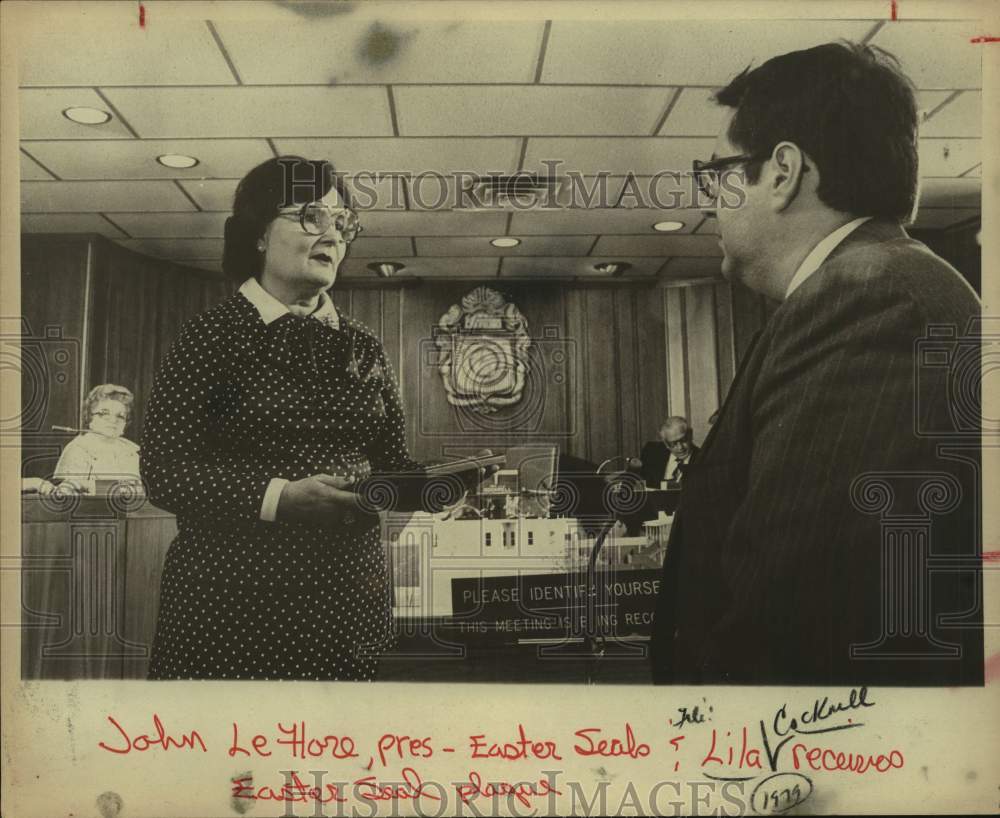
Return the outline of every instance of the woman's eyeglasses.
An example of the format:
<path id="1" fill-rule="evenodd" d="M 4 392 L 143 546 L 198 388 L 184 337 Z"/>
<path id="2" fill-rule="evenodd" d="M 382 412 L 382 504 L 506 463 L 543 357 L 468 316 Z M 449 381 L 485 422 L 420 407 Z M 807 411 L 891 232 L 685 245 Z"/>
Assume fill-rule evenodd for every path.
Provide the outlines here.
<path id="1" fill-rule="evenodd" d="M 335 209 L 324 203 L 318 201 L 304 204 L 300 207 L 280 209 L 278 215 L 287 218 L 297 218 L 304 232 L 314 235 L 323 235 L 333 227 L 343 242 L 348 244 L 353 241 L 362 230 L 357 213 L 349 208 Z"/>
<path id="2" fill-rule="evenodd" d="M 111 419 L 123 422 L 127 421 L 127 415 L 119 412 L 113 412 L 106 410 L 100 410 L 92 413 L 91 417 L 101 418 L 103 420 Z"/>

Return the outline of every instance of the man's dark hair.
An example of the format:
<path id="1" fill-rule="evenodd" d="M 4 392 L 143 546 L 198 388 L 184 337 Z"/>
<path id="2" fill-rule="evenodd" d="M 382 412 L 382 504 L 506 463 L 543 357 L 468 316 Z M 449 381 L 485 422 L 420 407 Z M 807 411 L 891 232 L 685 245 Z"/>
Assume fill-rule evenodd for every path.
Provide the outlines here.
<path id="1" fill-rule="evenodd" d="M 901 71 L 897 59 L 883 49 L 841 41 L 775 57 L 756 68 L 747 68 L 714 96 L 719 104 L 736 109 L 727 136 L 741 150 L 754 156 L 767 155 L 781 141 L 793 142 L 812 159 L 820 171 L 819 198 L 830 208 L 854 215 L 908 221 L 912 215 L 918 184 L 917 113 L 913 85 Z M 763 160 L 746 163 L 747 181 L 757 183 Z"/>
<path id="2" fill-rule="evenodd" d="M 268 224 L 278 215 L 278 209 L 320 200 L 333 188 L 337 189 L 344 203 L 350 207 L 351 200 L 341 175 L 336 173 L 332 164 L 325 160 L 308 160 L 299 156 L 281 156 L 266 161 L 249 171 L 239 183 L 234 196 L 233 214 L 226 220 L 222 267 L 226 274 L 240 281 L 250 276 L 259 277 L 264 256 L 256 250 L 257 241 L 263 236 Z"/>

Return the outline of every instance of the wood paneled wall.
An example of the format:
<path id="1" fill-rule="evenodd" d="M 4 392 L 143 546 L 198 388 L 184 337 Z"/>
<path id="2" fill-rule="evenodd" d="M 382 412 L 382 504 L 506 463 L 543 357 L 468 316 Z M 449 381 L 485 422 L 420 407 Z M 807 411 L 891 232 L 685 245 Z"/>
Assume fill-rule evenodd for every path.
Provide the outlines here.
<path id="1" fill-rule="evenodd" d="M 226 281 L 176 264 L 139 255 L 98 236 L 22 235 L 22 320 L 28 340 L 23 344 L 22 389 L 22 472 L 24 476 L 51 476 L 63 446 L 74 436 L 51 432 L 51 425 L 78 426 L 82 398 L 94 385 L 111 382 L 124 385 L 135 393 L 134 415 L 125 435 L 136 442 L 140 439 L 143 413 L 157 365 L 185 321 L 228 296 L 234 288 Z"/>
<path id="2" fill-rule="evenodd" d="M 22 412 L 20 420 L 22 443 L 22 465 L 25 476 L 46 476 L 51 472 L 69 436 L 51 431 L 52 424 L 72 426 L 78 422 L 81 397 L 83 393 L 82 369 L 86 351 L 85 325 L 90 245 L 88 237 L 70 236 L 26 236 L 21 236 L 21 334 L 21 378 Z"/>
<path id="3" fill-rule="evenodd" d="M 410 450 L 420 460 L 489 447 L 495 449 L 534 441 L 559 443 L 560 451 L 595 462 L 618 455 L 637 455 L 644 441 L 653 439 L 664 417 L 676 413 L 690 418 L 699 443 L 708 431 L 708 418 L 718 407 L 752 334 L 761 326 L 772 308 L 759 297 L 740 287 L 717 281 L 673 287 L 498 282 L 494 281 L 426 282 L 417 287 L 386 289 L 336 287 L 332 294 L 338 306 L 380 334 L 399 379 L 407 413 Z M 524 313 L 533 342 L 534 373 L 527 381 L 521 404 L 485 417 L 449 406 L 436 364 L 433 329 L 448 308 L 481 283 L 499 290 Z"/>
<path id="4" fill-rule="evenodd" d="M 708 431 L 707 419 L 718 407 L 746 345 L 772 309 L 760 297 L 727 282 L 710 281 L 665 288 L 649 284 L 488 281 L 426 281 L 418 286 L 352 286 L 346 280 L 331 293 L 340 308 L 370 327 L 382 339 L 400 382 L 407 415 L 410 451 L 421 460 L 535 442 L 556 442 L 561 452 L 596 462 L 618 455 L 636 455 L 644 441 L 653 439 L 663 418 L 672 413 L 689 417 L 698 443 Z M 111 382 L 127 385 L 136 395 L 134 420 L 126 435 L 139 441 L 143 412 L 157 366 L 185 320 L 230 295 L 233 284 L 171 263 L 143 257 L 99 237 L 23 236 L 23 310 L 35 333 L 54 326 L 73 342 L 65 379 L 50 390 L 46 411 L 36 424 L 42 432 L 54 424 L 78 424 L 80 395 L 95 384 Z M 487 416 L 449 406 L 438 368 L 434 329 L 443 314 L 480 283 L 498 290 L 524 313 L 532 339 L 531 364 L 521 404 Z M 26 441 L 24 473 L 28 476 L 51 474 L 65 436 Z"/>
<path id="5" fill-rule="evenodd" d="M 89 317 L 89 353 L 87 357 L 87 388 L 104 383 L 122 384 L 135 394 L 132 419 L 125 435 L 138 442 L 145 408 L 159 364 L 184 322 L 229 296 L 235 290 L 229 281 L 133 252 L 109 241 L 97 239 L 94 246 Z"/>

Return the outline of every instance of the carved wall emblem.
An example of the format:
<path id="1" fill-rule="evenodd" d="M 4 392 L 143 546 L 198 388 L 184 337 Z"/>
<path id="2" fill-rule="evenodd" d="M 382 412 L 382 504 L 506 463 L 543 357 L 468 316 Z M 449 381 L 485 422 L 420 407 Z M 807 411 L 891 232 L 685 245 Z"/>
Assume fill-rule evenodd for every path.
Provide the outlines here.
<path id="1" fill-rule="evenodd" d="M 435 340 L 439 353 L 438 365 L 449 404 L 485 414 L 491 414 L 504 407 L 516 404 L 521 400 L 528 365 L 527 352 L 531 343 L 525 318 L 513 303 L 507 303 L 501 294 L 484 286 L 480 286 L 466 295 L 459 304 L 453 305 L 439 320 Z"/>

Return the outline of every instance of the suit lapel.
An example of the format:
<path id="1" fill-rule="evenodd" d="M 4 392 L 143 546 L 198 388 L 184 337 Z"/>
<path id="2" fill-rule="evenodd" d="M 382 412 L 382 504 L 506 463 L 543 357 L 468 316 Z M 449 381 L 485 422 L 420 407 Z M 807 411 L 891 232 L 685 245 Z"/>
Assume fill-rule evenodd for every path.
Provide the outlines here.
<path id="1" fill-rule="evenodd" d="M 747 370 L 747 366 L 754 354 L 763 330 L 758 330 L 752 337 L 737 369 L 736 373 L 724 400 L 715 423 L 711 428 L 700 448 L 702 458 L 706 457 L 718 430 L 722 424 L 733 396 L 737 391 Z"/>

